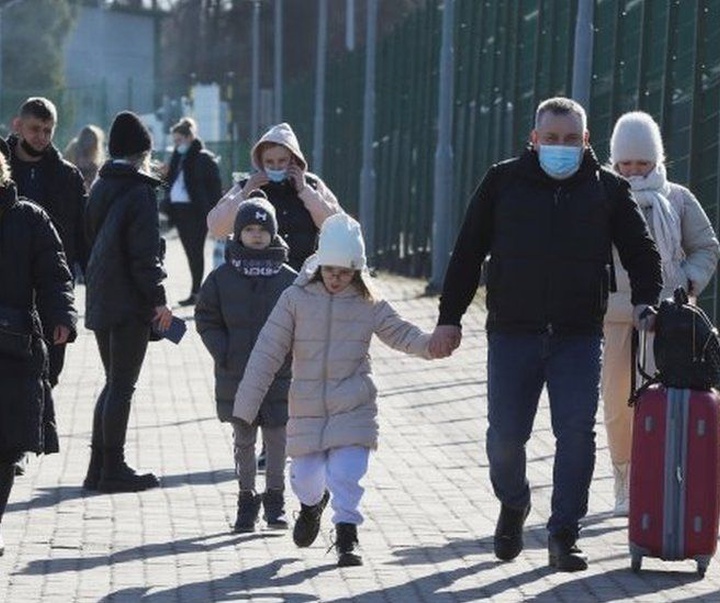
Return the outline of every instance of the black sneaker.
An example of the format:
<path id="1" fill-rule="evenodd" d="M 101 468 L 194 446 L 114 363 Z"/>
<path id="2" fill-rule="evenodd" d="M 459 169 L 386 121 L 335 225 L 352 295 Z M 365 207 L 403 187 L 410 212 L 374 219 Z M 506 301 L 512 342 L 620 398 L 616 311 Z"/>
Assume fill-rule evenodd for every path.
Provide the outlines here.
<path id="1" fill-rule="evenodd" d="M 530 502 L 524 509 L 514 509 L 502 504 L 500 514 L 496 526 L 494 537 L 494 553 L 497 558 L 504 561 L 509 561 L 517 557 L 522 550 L 524 545 L 523 540 L 523 531 L 524 523 L 531 509 Z"/>
<path id="2" fill-rule="evenodd" d="M 296 545 L 301 548 L 308 547 L 313 544 L 319 532 L 321 516 L 329 500 L 330 496 L 329 492 L 326 490 L 320 502 L 315 505 L 309 506 L 301 503 L 301 509 L 296 521 L 293 532 L 293 540 Z"/>
<path id="3" fill-rule="evenodd" d="M 261 496 L 252 491 L 241 491 L 238 495 L 236 520 L 233 528 L 235 533 L 245 533 L 254 532 L 259 513 L 261 502 Z"/>
<path id="4" fill-rule="evenodd" d="M 548 550 L 549 566 L 564 572 L 572 572 L 585 570 L 588 566 L 586 556 L 576 544 L 577 539 L 577 535 L 575 531 L 566 529 L 550 535 L 548 539 Z"/>

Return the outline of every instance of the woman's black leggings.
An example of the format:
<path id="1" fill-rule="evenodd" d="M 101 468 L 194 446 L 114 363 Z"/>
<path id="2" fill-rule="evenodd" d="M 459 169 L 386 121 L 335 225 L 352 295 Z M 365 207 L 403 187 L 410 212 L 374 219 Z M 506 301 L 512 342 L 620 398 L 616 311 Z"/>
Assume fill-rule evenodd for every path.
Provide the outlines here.
<path id="1" fill-rule="evenodd" d="M 124 447 L 132 398 L 147 349 L 150 332 L 150 325 L 133 320 L 108 329 L 94 331 L 106 377 L 106 383 L 97 400 L 94 412 L 92 441 L 92 445 L 101 448 Z"/>

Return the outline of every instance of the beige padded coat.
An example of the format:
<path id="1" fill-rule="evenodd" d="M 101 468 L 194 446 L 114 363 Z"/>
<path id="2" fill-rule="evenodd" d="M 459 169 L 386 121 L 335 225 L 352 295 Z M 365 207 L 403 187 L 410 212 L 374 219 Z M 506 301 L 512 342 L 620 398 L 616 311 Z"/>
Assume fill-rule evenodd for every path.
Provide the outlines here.
<path id="1" fill-rule="evenodd" d="M 670 189 L 667 197 L 681 219 L 681 243 L 685 256 L 680 265 L 681 272 L 686 278 L 685 282 L 673 283 L 665 283 L 659 300 L 672 296 L 674 289 L 678 286 L 691 287 L 690 293 L 695 296 L 699 296 L 714 274 L 720 254 L 720 246 L 712 225 L 696 197 L 685 187 L 676 183 L 668 182 Z M 605 322 L 632 323 L 632 309 L 629 276 L 620 262 L 617 250 L 613 249 L 617 287 L 617 291 L 609 295 Z M 644 208 L 643 212 L 651 232 L 653 222 L 650 208 Z"/>
<path id="2" fill-rule="evenodd" d="M 233 415 L 249 423 L 253 421 L 268 388 L 287 353 L 292 350 L 292 378 L 289 394 L 289 418 L 287 426 L 287 452 L 292 458 L 337 447 L 356 445 L 376 448 L 378 435 L 376 389 L 373 379 L 369 348 L 372 335 L 376 334 L 385 343 L 396 350 L 430 359 L 428 348 L 430 334 L 402 319 L 386 301 L 365 300 L 353 285 L 332 296 L 319 281 L 311 282 L 307 272 L 301 272 L 294 284 L 283 292 L 261 332 L 251 355 L 235 398 Z"/>

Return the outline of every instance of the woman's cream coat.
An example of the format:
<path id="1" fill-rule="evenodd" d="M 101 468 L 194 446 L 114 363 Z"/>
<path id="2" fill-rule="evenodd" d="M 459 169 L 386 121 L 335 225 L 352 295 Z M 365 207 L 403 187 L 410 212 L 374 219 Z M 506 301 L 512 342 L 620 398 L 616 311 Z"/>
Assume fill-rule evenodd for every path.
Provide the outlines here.
<path id="1" fill-rule="evenodd" d="M 697 199 L 687 188 L 675 183 L 668 182 L 670 189 L 668 199 L 680 218 L 681 226 L 681 243 L 685 256 L 680 265 L 681 272 L 685 277 L 685 283 L 665 283 L 660 298 L 670 297 L 677 286 L 688 288 L 688 281 L 691 285 L 691 295 L 698 296 L 706 286 L 714 274 L 720 254 L 720 246 L 711 224 Z M 604 322 L 632 322 L 632 306 L 630 300 L 630 286 L 627 273 L 621 265 L 616 250 L 613 254 L 615 264 L 617 291 L 609 296 L 607 313 Z M 650 208 L 644 208 L 644 214 L 651 231 L 653 222 Z"/>
<path id="2" fill-rule="evenodd" d="M 250 358 L 235 398 L 233 415 L 247 422 L 253 422 L 265 394 L 288 351 L 293 351 L 292 378 L 289 394 L 289 418 L 287 426 L 287 454 L 294 457 L 338 447 L 355 445 L 376 448 L 378 433 L 376 397 L 377 390 L 373 380 L 369 348 L 373 333 L 393 349 L 430 359 L 428 348 L 430 335 L 400 317 L 386 301 L 365 300 L 352 285 L 336 295 L 329 294 L 321 282 L 310 282 L 310 275 L 303 270 L 292 286 L 284 291 L 262 330 Z"/>

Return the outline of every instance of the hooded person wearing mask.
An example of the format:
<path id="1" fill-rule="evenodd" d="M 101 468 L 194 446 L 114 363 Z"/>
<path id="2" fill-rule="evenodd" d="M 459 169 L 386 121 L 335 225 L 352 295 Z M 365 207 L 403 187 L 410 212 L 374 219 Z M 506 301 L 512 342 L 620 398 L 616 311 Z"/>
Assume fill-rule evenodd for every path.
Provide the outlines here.
<path id="1" fill-rule="evenodd" d="M 247 178 L 240 180 L 224 195 L 208 215 L 207 224 L 211 234 L 219 239 L 231 235 L 238 206 L 254 189 L 261 189 L 275 209 L 278 222 L 278 233 L 289 246 L 289 257 L 288 262 L 293 269 L 300 270 L 303 263 L 316 249 L 319 230 L 326 218 L 342 210 L 335 196 L 320 177 L 307 171 L 308 166 L 295 134 L 290 125 L 285 122 L 271 127 L 256 143 L 251 150 L 250 157 L 254 172 Z"/>

